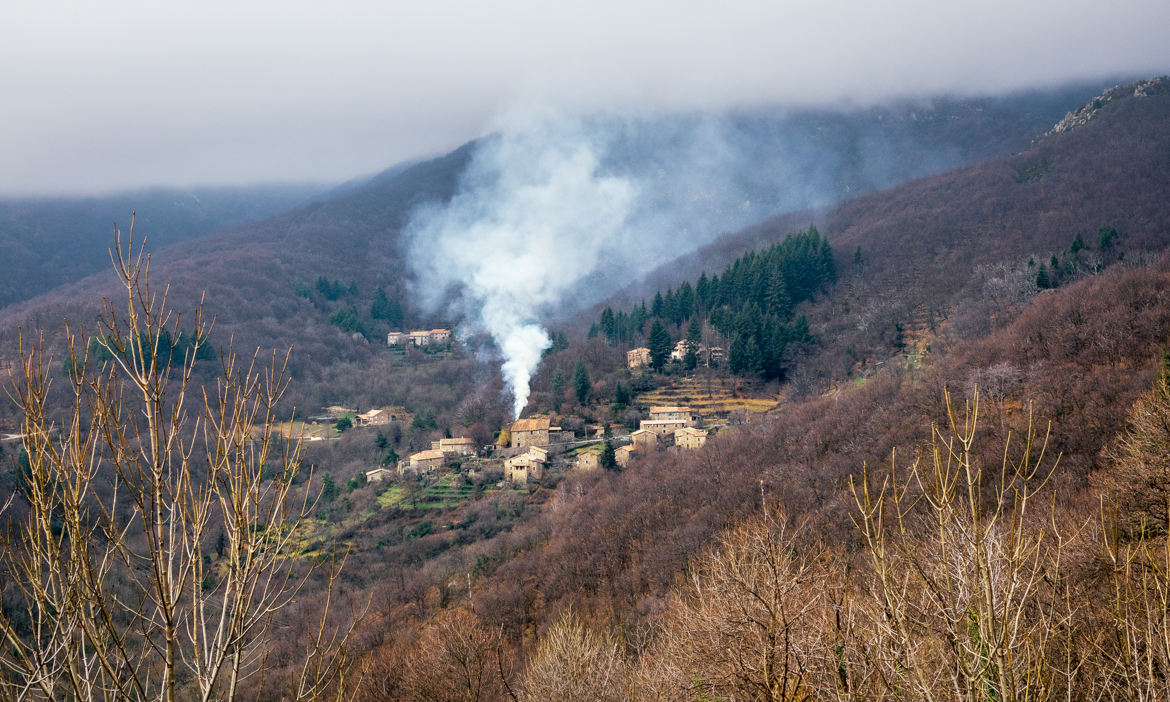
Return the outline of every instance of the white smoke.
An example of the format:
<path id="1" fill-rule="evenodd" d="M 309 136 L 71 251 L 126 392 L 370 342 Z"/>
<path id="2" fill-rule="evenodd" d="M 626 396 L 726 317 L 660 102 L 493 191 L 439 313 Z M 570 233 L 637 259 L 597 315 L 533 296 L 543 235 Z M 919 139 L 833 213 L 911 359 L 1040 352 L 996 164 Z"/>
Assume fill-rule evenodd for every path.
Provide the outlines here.
<path id="1" fill-rule="evenodd" d="M 945 143 L 934 147 L 879 110 L 863 116 L 846 112 L 640 115 L 596 115 L 586 118 L 543 111 L 512 112 L 501 117 L 497 134 L 477 143 L 471 160 L 460 177 L 458 192 L 448 203 L 418 208 L 406 230 L 408 260 L 414 275 L 414 300 L 433 310 L 445 303 L 462 322 L 463 335 L 489 333 L 518 416 L 528 402 L 529 381 L 550 341 L 541 321 L 580 309 L 600 300 L 648 272 L 716 238 L 777 212 L 825 205 L 837 199 L 957 165 L 958 155 Z"/>
<path id="2" fill-rule="evenodd" d="M 528 402 L 529 381 L 551 339 L 539 321 L 574 286 L 604 263 L 603 257 L 616 253 L 638 191 L 632 180 L 601 173 L 603 145 L 592 141 L 570 120 L 544 121 L 520 130 L 510 130 L 481 144 L 462 180 L 460 192 L 444 207 L 419 210 L 407 229 L 410 257 L 420 298 L 433 304 L 454 290 L 456 311 L 463 317 L 466 331 L 489 333 L 502 357 L 502 374 L 513 396 L 514 415 L 518 417 Z"/>

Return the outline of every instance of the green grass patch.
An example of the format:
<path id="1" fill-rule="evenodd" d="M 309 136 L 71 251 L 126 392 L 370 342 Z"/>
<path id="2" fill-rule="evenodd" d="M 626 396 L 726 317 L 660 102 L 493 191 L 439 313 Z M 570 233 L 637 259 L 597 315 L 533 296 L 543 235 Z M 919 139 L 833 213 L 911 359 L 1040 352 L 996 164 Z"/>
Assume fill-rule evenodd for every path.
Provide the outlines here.
<path id="1" fill-rule="evenodd" d="M 377 498 L 377 502 L 380 507 L 387 508 L 397 505 L 402 500 L 404 491 L 402 485 L 394 485 L 382 493 Z"/>

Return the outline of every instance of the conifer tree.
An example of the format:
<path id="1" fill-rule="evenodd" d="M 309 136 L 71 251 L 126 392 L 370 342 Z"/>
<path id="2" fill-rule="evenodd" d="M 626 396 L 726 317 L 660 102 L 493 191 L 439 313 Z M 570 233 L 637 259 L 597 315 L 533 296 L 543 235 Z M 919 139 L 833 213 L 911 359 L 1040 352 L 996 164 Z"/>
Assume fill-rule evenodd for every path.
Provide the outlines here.
<path id="1" fill-rule="evenodd" d="M 607 470 L 615 471 L 619 469 L 616 459 L 616 453 L 611 441 L 607 440 L 605 444 L 599 460 L 601 467 Z"/>
<path id="2" fill-rule="evenodd" d="M 697 366 L 698 360 L 698 354 L 701 344 L 701 336 L 702 332 L 701 325 L 697 316 L 692 316 L 686 335 L 687 345 L 687 351 L 684 357 L 684 366 L 688 371 L 693 369 Z"/>
<path id="3" fill-rule="evenodd" d="M 592 389 L 591 381 L 585 365 L 583 361 L 578 361 L 574 375 L 574 389 L 579 402 L 584 406 L 587 402 Z"/>
<path id="4" fill-rule="evenodd" d="M 630 399 L 628 391 L 622 383 L 618 382 L 616 385 L 614 403 L 619 406 L 625 407 L 629 404 Z"/>
<path id="5" fill-rule="evenodd" d="M 1038 269 L 1036 280 L 1037 287 L 1042 290 L 1053 287 L 1051 281 L 1047 266 L 1046 264 L 1042 262 Z"/>
<path id="6" fill-rule="evenodd" d="M 554 411 L 560 413 L 561 403 L 563 398 L 565 387 L 565 378 L 562 370 L 559 366 L 555 369 L 551 383 L 552 398 Z"/>
<path id="7" fill-rule="evenodd" d="M 668 331 L 659 319 L 655 319 L 649 335 L 648 344 L 651 360 L 651 366 L 656 370 L 662 370 L 670 356 L 672 349 L 672 341 Z"/>

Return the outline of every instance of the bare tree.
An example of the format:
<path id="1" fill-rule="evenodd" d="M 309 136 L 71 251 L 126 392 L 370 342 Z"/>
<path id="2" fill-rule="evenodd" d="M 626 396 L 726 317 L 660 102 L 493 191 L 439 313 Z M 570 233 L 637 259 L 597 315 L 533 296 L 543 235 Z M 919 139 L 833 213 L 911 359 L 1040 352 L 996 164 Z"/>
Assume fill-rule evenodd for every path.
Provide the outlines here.
<path id="1" fill-rule="evenodd" d="M 561 702 L 599 702 L 627 700 L 625 668 L 618 640 L 607 632 L 598 632 L 584 625 L 571 610 L 565 613 L 540 637 L 533 655 L 527 664 L 523 679 L 523 699 L 532 701 L 557 700 Z"/>
<path id="2" fill-rule="evenodd" d="M 505 646 L 501 632 L 484 626 L 472 611 L 459 607 L 441 611 L 424 627 L 413 649 L 403 663 L 400 699 L 417 700 L 421 702 L 486 702 L 503 698 L 512 674 L 511 657 Z"/>
<path id="3" fill-rule="evenodd" d="M 1068 635 L 1067 624 L 1078 612 L 1062 583 L 1060 568 L 1069 543 L 1079 535 L 1078 528 L 1046 529 L 1043 514 L 1034 515 L 1036 498 L 1051 470 L 1044 460 L 1046 440 L 1039 440 L 1029 428 L 1015 459 L 1006 447 L 1002 466 L 988 475 L 974 456 L 979 398 L 978 391 L 962 412 L 956 410 L 947 394 L 948 428 L 935 428 L 924 459 L 915 462 L 904 475 L 892 474 L 875 490 L 864 477 L 853 489 L 859 511 L 858 520 L 870 562 L 870 637 L 877 642 L 871 659 L 882 668 L 881 687 L 869 696 L 903 695 L 925 699 L 986 700 L 1052 699 L 1076 686 L 1076 642 Z"/>
<path id="4" fill-rule="evenodd" d="M 831 670 L 832 647 L 826 637 L 828 619 L 834 611 L 829 599 L 832 568 L 828 551 L 796 543 L 799 532 L 783 513 L 767 512 L 728 532 L 714 549 L 695 562 L 688 582 L 670 608 L 654 646 L 643 658 L 637 681 L 637 699 L 799 700 L 814 696 L 825 670 Z"/>
<path id="5" fill-rule="evenodd" d="M 1170 698 L 1170 504 L 1170 360 L 1166 357 L 1152 389 L 1140 397 L 1129 414 L 1128 426 L 1108 451 L 1112 465 L 1094 479 L 1110 496 L 1102 508 L 1101 559 L 1111 577 L 1103 601 L 1101 619 L 1108 624 L 1103 635 L 1092 639 L 1103 669 L 1100 679 L 1104 693 L 1114 699 L 1159 700 Z"/>
<path id="6" fill-rule="evenodd" d="M 304 565 L 287 556 L 296 527 L 311 505 L 292 486 L 300 466 L 300 448 L 275 434 L 277 403 L 285 389 L 287 356 L 241 362 L 230 347 L 220 356 L 221 369 L 214 381 L 199 385 L 192 380 L 210 330 L 199 307 L 185 323 L 149 285 L 149 258 L 134 248 L 132 224 L 126 249 L 115 229 L 114 268 L 126 295 L 117 301 L 106 299 L 92 345 L 66 326 L 68 411 L 56 416 L 51 409 L 52 361 L 42 339 L 31 347 L 21 338 L 23 376 L 9 393 L 22 412 L 27 462 L 21 469 L 22 498 L 5 505 L 10 521 L 0 553 L 6 607 L 0 613 L 0 688 L 12 699 L 230 700 L 255 695 L 268 672 L 264 655 L 274 613 L 288 606 L 305 581 L 293 574 Z M 341 687 L 347 630 L 326 625 L 326 606 L 286 699 L 315 699 Z"/>

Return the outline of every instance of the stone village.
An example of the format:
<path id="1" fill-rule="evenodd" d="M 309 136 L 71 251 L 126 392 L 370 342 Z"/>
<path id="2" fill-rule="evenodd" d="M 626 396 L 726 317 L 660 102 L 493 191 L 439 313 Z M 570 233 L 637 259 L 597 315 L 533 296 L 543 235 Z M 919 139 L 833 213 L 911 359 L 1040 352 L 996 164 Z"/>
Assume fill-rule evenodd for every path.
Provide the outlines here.
<path id="1" fill-rule="evenodd" d="M 637 430 L 624 434 L 606 435 L 604 428 L 593 427 L 580 436 L 557 425 L 554 416 L 538 415 L 520 418 L 501 430 L 494 445 L 478 446 L 471 437 L 455 436 L 432 441 L 428 449 L 417 451 L 397 461 L 365 471 L 366 482 L 433 478 L 439 474 L 455 472 L 469 480 L 491 482 L 505 481 L 518 487 L 541 480 L 548 471 L 594 471 L 609 467 L 622 468 L 635 456 L 663 450 L 692 450 L 704 446 L 713 427 L 704 427 L 701 415 L 688 406 L 662 405 L 649 407 Z M 334 405 L 308 420 L 315 424 L 332 424 L 345 416 L 355 428 L 386 426 L 393 422 L 411 423 L 413 416 L 405 407 L 382 407 L 360 412 Z M 387 334 L 387 345 L 392 348 L 416 347 L 434 349 L 455 343 L 448 328 L 410 331 L 392 331 Z M 647 367 L 648 349 L 634 349 L 628 353 L 628 367 L 632 370 Z M 706 357 L 721 358 L 723 349 L 701 349 Z M 685 341 L 680 341 L 672 356 L 682 357 L 686 352 Z M 607 446 L 612 452 L 612 459 L 606 460 Z"/>
<path id="2" fill-rule="evenodd" d="M 469 437 L 443 438 L 432 442 L 430 449 L 413 453 L 396 464 L 377 468 L 365 472 L 367 482 L 432 475 L 444 469 L 457 469 L 472 480 L 497 478 L 519 485 L 540 480 L 551 467 L 588 471 L 602 469 L 606 442 L 613 447 L 615 465 L 622 468 L 635 456 L 658 450 L 689 450 L 704 446 L 710 430 L 699 427 L 700 417 L 687 406 L 655 406 L 649 408 L 648 418 L 641 421 L 640 428 L 626 436 L 598 436 L 582 439 L 554 424 L 552 416 L 540 415 L 517 419 L 500 436 L 501 445 L 480 447 Z M 404 408 L 380 408 L 355 416 L 355 426 L 376 426 L 389 423 L 395 417 L 401 417 Z"/>

